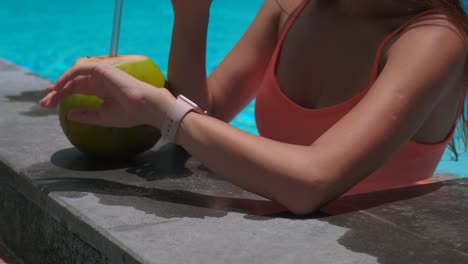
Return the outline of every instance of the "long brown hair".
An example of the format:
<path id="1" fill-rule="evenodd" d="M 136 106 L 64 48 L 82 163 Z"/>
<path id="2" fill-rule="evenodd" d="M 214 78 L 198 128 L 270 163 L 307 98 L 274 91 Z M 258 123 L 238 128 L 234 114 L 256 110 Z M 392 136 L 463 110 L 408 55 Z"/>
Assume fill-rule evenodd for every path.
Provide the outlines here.
<path id="1" fill-rule="evenodd" d="M 468 34 L 468 17 L 461 0 L 433 0 L 427 2 L 430 8 L 440 9 L 444 13 L 445 13 L 450 20 L 465 34 L 465 39 Z M 452 160 L 458 160 L 460 151 L 468 151 L 468 101 L 466 98 L 468 98 L 468 93 L 464 95 L 465 101 L 461 115 L 459 121 L 458 127 L 457 134 L 449 144 L 449 148 L 452 153 Z"/>

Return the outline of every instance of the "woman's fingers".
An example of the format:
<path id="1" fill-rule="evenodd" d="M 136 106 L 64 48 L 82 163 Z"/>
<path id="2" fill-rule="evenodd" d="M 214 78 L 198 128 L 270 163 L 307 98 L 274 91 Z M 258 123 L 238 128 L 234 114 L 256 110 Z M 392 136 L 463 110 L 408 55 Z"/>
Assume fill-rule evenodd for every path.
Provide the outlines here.
<path id="1" fill-rule="evenodd" d="M 52 89 L 53 90 L 60 90 L 64 88 L 68 82 L 82 75 L 88 76 L 98 73 L 97 68 L 100 67 L 99 64 L 93 63 L 85 63 L 87 64 L 82 64 L 75 66 L 74 66 L 64 73 L 57 81 Z"/>
<path id="2" fill-rule="evenodd" d="M 65 98 L 75 93 L 89 95 L 97 96 L 103 99 L 105 96 L 105 90 L 94 87 L 91 84 L 91 75 L 82 75 L 71 80 L 61 89 L 56 90 L 51 88 L 49 94 L 45 98 L 40 101 L 40 104 L 45 107 L 53 108 L 61 101 Z"/>
<path id="3" fill-rule="evenodd" d="M 53 85 L 48 85 L 50 86 L 46 87 L 46 92 L 49 93 L 53 91 L 54 90 L 55 84 L 51 84 Z"/>
<path id="4" fill-rule="evenodd" d="M 91 85 L 91 75 L 81 75 L 71 80 L 60 90 L 56 90 L 56 96 L 53 97 L 55 103 L 57 103 L 69 96 L 76 93 L 80 94 L 91 95 L 100 97 L 104 97 L 104 91 L 98 88 Z"/>
<path id="5" fill-rule="evenodd" d="M 96 65 L 92 64 L 83 64 L 81 65 L 75 66 L 66 71 L 59 79 L 56 83 L 47 87 L 46 90 L 48 94 L 39 102 L 41 106 L 48 108 L 52 108 L 56 106 L 60 100 L 64 98 L 63 93 L 64 88 L 68 87 L 68 89 L 75 87 L 80 83 L 89 81 L 89 77 L 92 73 L 96 72 Z M 69 94 L 71 92 L 66 92 Z"/>
<path id="6" fill-rule="evenodd" d="M 48 90 L 48 94 L 40 101 L 41 106 L 47 107 L 48 108 L 52 108 L 56 106 L 62 99 L 69 95 L 73 93 L 73 90 L 77 90 L 76 89 L 80 82 L 83 83 L 87 83 L 88 81 L 86 76 L 80 76 L 75 79 L 70 81 L 65 85 L 63 89 L 57 90 L 49 88 Z"/>

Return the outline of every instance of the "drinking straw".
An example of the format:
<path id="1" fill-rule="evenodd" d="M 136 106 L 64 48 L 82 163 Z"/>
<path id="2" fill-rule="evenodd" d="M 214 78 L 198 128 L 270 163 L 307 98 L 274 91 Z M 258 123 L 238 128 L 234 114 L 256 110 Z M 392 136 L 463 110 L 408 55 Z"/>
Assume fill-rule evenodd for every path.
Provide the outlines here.
<path id="1" fill-rule="evenodd" d="M 120 28 L 121 24 L 122 12 L 123 0 L 116 0 L 115 3 L 114 17 L 113 26 L 112 37 L 111 41 L 110 56 L 114 57 L 118 55 L 118 48 L 119 42 Z"/>

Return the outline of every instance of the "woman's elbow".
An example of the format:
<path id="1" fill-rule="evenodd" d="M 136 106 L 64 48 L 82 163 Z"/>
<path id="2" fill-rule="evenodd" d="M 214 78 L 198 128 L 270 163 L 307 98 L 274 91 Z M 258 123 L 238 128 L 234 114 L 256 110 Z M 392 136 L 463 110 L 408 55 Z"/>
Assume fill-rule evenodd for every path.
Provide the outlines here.
<path id="1" fill-rule="evenodd" d="M 313 213 L 320 209 L 320 207 L 324 204 L 323 193 L 318 183 L 303 183 L 294 188 L 288 188 L 287 192 L 284 193 L 282 198 L 280 199 L 282 204 L 292 213 L 296 215 L 308 215 Z"/>
<path id="2" fill-rule="evenodd" d="M 319 210 L 320 209 L 319 206 L 315 205 L 301 204 L 297 203 L 286 207 L 289 211 L 295 215 L 301 216 L 308 215 L 309 215 Z"/>

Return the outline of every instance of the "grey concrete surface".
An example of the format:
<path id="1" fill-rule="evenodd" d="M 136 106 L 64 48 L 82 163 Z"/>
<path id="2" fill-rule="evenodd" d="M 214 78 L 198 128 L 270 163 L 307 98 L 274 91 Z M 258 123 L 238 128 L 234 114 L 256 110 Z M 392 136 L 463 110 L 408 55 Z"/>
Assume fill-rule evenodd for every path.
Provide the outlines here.
<path id="1" fill-rule="evenodd" d="M 240 189 L 207 170 L 183 150 L 171 145 L 159 145 L 136 159 L 125 164 L 98 164 L 90 162 L 71 146 L 61 131 L 55 111 L 43 110 L 37 106 L 38 99 L 44 94 L 42 90 L 49 82 L 0 59 L 0 191 L 5 194 L 0 197 L 0 237 L 15 253 L 26 261 L 37 263 L 468 263 L 468 180 L 445 181 L 434 184 L 342 198 L 315 214 L 305 217 L 298 217 L 282 212 L 271 202 Z M 58 252 L 55 258 L 43 259 L 51 253 Z M 30 247 L 30 252 L 18 252 L 23 247 Z M 42 245 L 34 249 L 31 241 Z"/>

